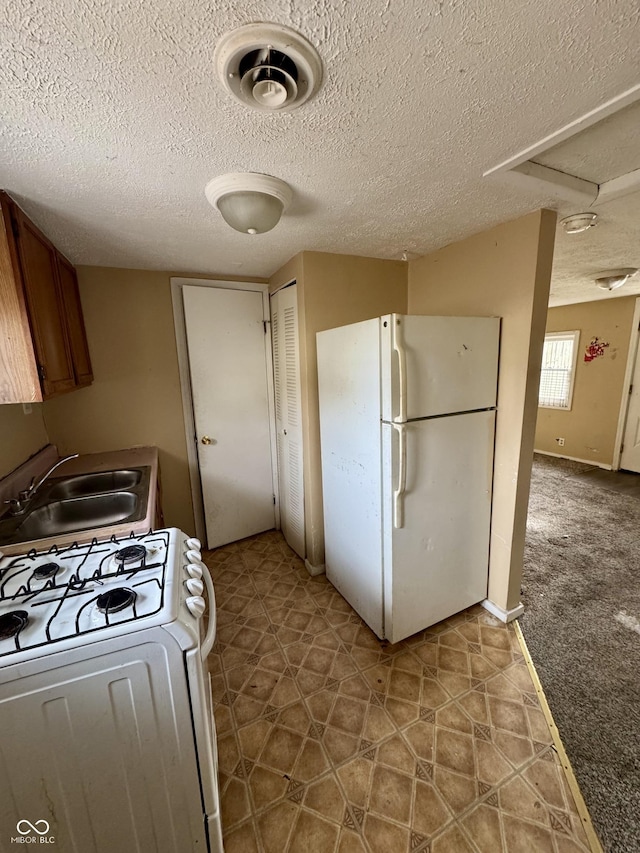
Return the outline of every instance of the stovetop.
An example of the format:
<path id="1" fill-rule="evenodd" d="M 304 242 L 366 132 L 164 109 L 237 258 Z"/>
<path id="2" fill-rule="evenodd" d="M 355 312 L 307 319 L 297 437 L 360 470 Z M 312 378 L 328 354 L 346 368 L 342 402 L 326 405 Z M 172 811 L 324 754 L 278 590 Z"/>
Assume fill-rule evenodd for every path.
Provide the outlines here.
<path id="1" fill-rule="evenodd" d="M 0 559 L 0 665 L 11 662 L 11 655 L 30 649 L 34 655 L 50 653 L 60 641 L 90 642 L 94 631 L 101 636 L 137 630 L 167 610 L 166 603 L 176 562 L 172 557 L 171 530 L 160 530 L 142 535 L 99 540 L 62 547 L 54 546 L 45 551 L 32 550 L 22 555 L 7 556 Z"/>

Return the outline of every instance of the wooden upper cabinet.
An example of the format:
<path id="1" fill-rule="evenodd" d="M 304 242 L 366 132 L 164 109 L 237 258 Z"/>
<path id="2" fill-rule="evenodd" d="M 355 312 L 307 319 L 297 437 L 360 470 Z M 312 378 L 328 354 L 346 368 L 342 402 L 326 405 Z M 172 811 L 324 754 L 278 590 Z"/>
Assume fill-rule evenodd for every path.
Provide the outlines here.
<path id="1" fill-rule="evenodd" d="M 88 345 L 85 330 L 77 277 L 75 269 L 63 256 L 57 253 L 57 262 L 63 302 L 66 316 L 73 365 L 77 386 L 83 386 L 91 384 L 93 377 Z"/>
<path id="2" fill-rule="evenodd" d="M 0 403 L 32 402 L 42 400 L 42 395 L 25 299 L 24 289 L 16 283 L 15 269 L 19 264 L 14 243 L 11 239 L 11 223 L 7 207 L 2 198 L 0 208 Z"/>
<path id="3" fill-rule="evenodd" d="M 58 267 L 55 247 L 47 239 L 20 210 L 16 208 L 17 242 L 36 354 L 39 375 L 41 380 L 44 399 L 74 388 L 76 384 L 65 316 L 61 309 L 62 297 L 58 274 Z"/>
<path id="4" fill-rule="evenodd" d="M 10 403 L 44 400 L 92 382 L 92 375 L 75 270 L 46 237 L 5 193 L 0 193 L 3 226 L 0 230 L 0 296 L 2 303 L 0 314 L 0 403 Z"/>

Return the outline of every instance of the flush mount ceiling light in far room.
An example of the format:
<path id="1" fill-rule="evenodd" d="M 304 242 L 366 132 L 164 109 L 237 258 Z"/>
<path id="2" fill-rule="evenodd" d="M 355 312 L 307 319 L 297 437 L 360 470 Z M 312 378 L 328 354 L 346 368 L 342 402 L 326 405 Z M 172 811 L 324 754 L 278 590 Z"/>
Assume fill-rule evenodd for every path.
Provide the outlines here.
<path id="1" fill-rule="evenodd" d="M 322 81 L 322 63 L 316 50 L 304 37 L 284 26 L 267 23 L 253 23 L 241 27 L 224 35 L 217 44 L 214 54 L 214 62 L 217 75 L 225 88 L 237 101 L 250 108 L 266 112 L 288 111 L 300 106 L 312 97 L 319 89 Z"/>
<path id="2" fill-rule="evenodd" d="M 582 213 L 574 214 L 564 218 L 560 222 L 566 234 L 575 234 L 585 232 L 598 224 L 598 214 L 591 212 L 584 212 Z"/>
<path id="3" fill-rule="evenodd" d="M 284 181 L 272 176 L 256 173 L 232 173 L 214 178 L 205 186 L 205 194 L 209 203 L 218 210 L 227 224 L 237 231 L 252 235 L 264 233 L 274 228 L 291 202 L 293 194 L 291 189 Z"/>
<path id="4" fill-rule="evenodd" d="M 598 274 L 595 278 L 595 282 L 598 287 L 604 290 L 611 291 L 623 286 L 628 280 L 638 272 L 638 268 L 623 268 L 619 269 L 604 271 Z"/>

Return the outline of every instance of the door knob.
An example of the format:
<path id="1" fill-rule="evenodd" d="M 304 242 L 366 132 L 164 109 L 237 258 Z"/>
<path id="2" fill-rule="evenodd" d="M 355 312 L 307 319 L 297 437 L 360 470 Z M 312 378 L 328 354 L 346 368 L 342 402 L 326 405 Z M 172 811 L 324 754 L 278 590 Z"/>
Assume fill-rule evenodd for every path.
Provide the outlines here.
<path id="1" fill-rule="evenodd" d="M 212 439 L 208 436 L 204 435 L 201 439 L 201 443 L 205 445 L 210 445 L 214 443 Z"/>

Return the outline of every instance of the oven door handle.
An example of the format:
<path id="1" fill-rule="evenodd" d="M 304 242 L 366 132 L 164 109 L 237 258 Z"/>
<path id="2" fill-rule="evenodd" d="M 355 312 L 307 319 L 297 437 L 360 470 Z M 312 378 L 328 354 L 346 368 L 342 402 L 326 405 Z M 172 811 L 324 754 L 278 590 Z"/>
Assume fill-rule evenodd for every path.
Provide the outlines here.
<path id="1" fill-rule="evenodd" d="M 203 570 L 203 576 L 207 590 L 207 594 L 209 605 L 209 610 L 208 617 L 209 619 L 207 632 L 201 647 L 201 658 L 205 662 L 215 642 L 217 620 L 216 615 L 216 603 L 213 582 L 207 566 L 203 562 L 202 566 Z"/>

